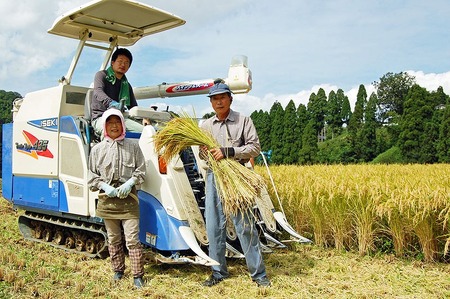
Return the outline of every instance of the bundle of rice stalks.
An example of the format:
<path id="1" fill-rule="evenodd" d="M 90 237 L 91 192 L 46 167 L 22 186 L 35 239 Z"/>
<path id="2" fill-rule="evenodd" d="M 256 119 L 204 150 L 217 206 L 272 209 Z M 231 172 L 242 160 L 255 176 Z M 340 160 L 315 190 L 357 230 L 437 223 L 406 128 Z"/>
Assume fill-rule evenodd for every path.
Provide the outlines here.
<path id="1" fill-rule="evenodd" d="M 264 184 L 263 178 L 255 172 L 232 159 L 223 159 L 216 161 L 210 152 L 206 151 L 206 160 L 209 166 L 215 175 L 216 187 L 222 202 L 225 215 L 237 215 L 239 211 L 244 214 L 255 204 L 255 200 Z M 167 161 L 169 161 L 183 150 L 191 146 L 200 146 L 204 145 L 209 149 L 221 147 L 211 134 L 202 130 L 193 118 L 184 115 L 183 117 L 178 117 L 171 120 L 154 136 L 154 140 L 155 150 Z"/>

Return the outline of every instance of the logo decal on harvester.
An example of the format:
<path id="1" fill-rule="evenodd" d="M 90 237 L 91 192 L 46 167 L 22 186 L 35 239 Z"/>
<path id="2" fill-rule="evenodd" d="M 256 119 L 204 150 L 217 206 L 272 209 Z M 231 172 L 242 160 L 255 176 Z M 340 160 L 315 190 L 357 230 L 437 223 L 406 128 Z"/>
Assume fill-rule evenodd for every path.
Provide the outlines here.
<path id="1" fill-rule="evenodd" d="M 171 86 L 165 90 L 168 93 L 190 92 L 208 89 L 209 88 L 215 84 L 213 83 L 192 83 L 188 84 L 179 84 Z"/>
<path id="2" fill-rule="evenodd" d="M 28 123 L 28 124 L 38 128 L 51 131 L 55 131 L 56 132 L 58 128 L 58 119 L 56 118 L 49 118 L 47 119 L 35 120 L 26 122 Z"/>
<path id="3" fill-rule="evenodd" d="M 16 149 L 21 153 L 27 154 L 28 155 L 36 159 L 40 156 L 48 158 L 53 158 L 53 155 L 47 147 L 48 147 L 49 140 L 40 140 L 30 133 L 26 131 L 23 131 L 23 134 L 27 142 L 22 144 L 16 143 Z"/>

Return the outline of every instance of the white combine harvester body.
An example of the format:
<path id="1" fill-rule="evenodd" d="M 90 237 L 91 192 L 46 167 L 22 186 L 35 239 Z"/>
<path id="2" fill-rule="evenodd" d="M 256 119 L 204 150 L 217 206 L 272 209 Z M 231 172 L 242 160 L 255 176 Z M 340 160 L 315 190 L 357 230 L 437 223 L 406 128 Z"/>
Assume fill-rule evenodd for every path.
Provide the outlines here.
<path id="1" fill-rule="evenodd" d="M 90 191 L 87 185 L 88 177 L 88 161 L 90 150 L 96 141 L 90 122 L 90 102 L 92 98 L 92 87 L 71 85 L 72 76 L 84 47 L 92 47 L 106 51 L 100 66 L 100 70 L 106 68 L 116 47 L 131 46 L 143 37 L 183 25 L 185 21 L 170 13 L 134 1 L 122 0 L 97 0 L 82 6 L 58 18 L 48 32 L 80 41 L 66 75 L 61 78 L 58 86 L 26 94 L 24 98 L 16 100 L 13 105 L 13 122 L 3 125 L 3 149 L 2 154 L 3 196 L 25 212 L 19 219 L 19 228 L 26 239 L 47 243 L 56 247 L 94 257 L 103 257 L 107 255 L 107 237 L 102 218 L 96 216 L 97 192 Z M 167 164 L 166 171 L 153 147 L 154 126 L 144 126 L 142 133 L 127 133 L 127 138 L 135 138 L 142 150 L 146 161 L 147 178 L 138 193 L 140 205 L 140 239 L 143 244 L 157 253 L 158 260 L 167 263 L 193 263 L 205 265 L 217 264 L 206 254 L 208 242 L 203 215 L 204 203 L 204 186 L 203 175 L 206 167 L 198 158 L 198 148 L 187 149 Z M 263 248 L 284 247 L 280 229 L 291 235 L 289 241 L 310 242 L 293 231 L 282 213 L 275 210 L 267 192 L 263 192 L 255 208 Z M 133 88 L 137 99 L 184 96 L 206 94 L 214 83 L 214 78 L 176 83 L 165 83 L 154 86 Z M 236 56 L 232 61 L 227 78 L 223 79 L 235 93 L 246 93 L 252 89 L 251 75 L 245 56 Z M 163 124 L 172 118 L 171 113 L 138 106 L 128 110 L 128 116 L 140 122 L 145 118 Z M 229 242 L 228 247 L 229 256 L 242 257 L 233 227 L 228 227 Z"/>

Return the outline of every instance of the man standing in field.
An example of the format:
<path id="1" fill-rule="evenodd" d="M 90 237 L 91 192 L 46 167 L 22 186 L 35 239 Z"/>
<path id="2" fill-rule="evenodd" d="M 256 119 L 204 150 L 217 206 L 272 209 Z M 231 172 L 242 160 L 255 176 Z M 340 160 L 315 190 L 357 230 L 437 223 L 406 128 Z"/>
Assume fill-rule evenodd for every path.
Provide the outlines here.
<path id="1" fill-rule="evenodd" d="M 216 115 L 206 120 L 200 127 L 212 134 L 221 147 L 208 150 L 215 159 L 234 159 L 243 164 L 260 153 L 260 145 L 258 135 L 251 119 L 230 109 L 232 101 L 231 91 L 227 85 L 222 83 L 217 83 L 211 88 L 208 96 Z M 226 261 L 226 220 L 221 201 L 216 189 L 214 173 L 209 168 L 206 175 L 206 189 L 205 212 L 206 226 L 209 243 L 209 256 L 221 265 L 212 267 L 212 274 L 202 285 L 211 287 L 229 276 Z M 230 215 L 236 230 L 252 280 L 260 287 L 266 287 L 271 286 L 266 274 L 266 270 L 261 251 L 258 234 L 251 211 L 245 213 L 240 212 L 236 215 Z M 201 147 L 201 151 L 205 151 L 207 147 Z"/>

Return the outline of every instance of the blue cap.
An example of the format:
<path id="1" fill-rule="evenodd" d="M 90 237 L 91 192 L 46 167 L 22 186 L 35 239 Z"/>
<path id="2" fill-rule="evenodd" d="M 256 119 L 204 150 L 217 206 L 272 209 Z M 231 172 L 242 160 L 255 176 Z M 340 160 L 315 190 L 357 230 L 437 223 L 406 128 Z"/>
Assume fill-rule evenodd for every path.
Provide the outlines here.
<path id="1" fill-rule="evenodd" d="M 209 97 L 219 94 L 226 93 L 232 93 L 230 89 L 227 84 L 221 83 L 216 83 L 210 88 L 208 96 Z"/>

